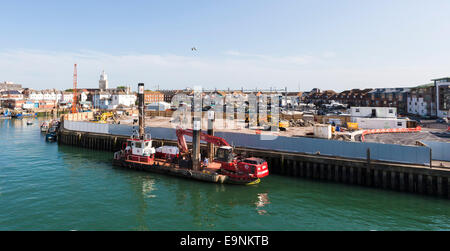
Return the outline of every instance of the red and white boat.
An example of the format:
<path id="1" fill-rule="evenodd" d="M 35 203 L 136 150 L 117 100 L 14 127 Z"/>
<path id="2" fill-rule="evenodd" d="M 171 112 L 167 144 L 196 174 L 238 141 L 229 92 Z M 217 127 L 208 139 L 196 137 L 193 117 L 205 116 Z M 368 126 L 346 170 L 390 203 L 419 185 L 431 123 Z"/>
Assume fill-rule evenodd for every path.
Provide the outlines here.
<path id="1" fill-rule="evenodd" d="M 192 151 L 189 150 L 184 136 L 189 136 L 193 137 L 194 131 L 187 129 L 177 128 L 176 132 L 177 138 L 177 147 L 173 146 L 164 146 L 157 149 L 153 148 L 153 142 L 150 136 L 144 134 L 144 84 L 139 84 L 138 94 L 139 102 L 139 134 L 131 137 L 122 147 L 122 149 L 114 154 L 113 164 L 119 166 L 127 168 L 160 173 L 198 180 L 217 183 L 227 183 L 251 185 L 259 183 L 261 178 L 267 177 L 269 174 L 268 164 L 265 160 L 257 158 L 244 158 L 234 153 L 233 148 L 222 138 L 206 134 L 199 131 L 196 135 L 197 139 L 215 145 L 217 148 L 215 156 L 212 160 L 200 163 L 200 158 L 194 160 Z M 198 155 L 199 157 L 199 148 L 200 143 L 196 143 Z"/>
<path id="2" fill-rule="evenodd" d="M 269 174 L 268 164 L 265 160 L 258 158 L 243 158 L 233 153 L 233 148 L 222 138 L 201 133 L 201 140 L 218 146 L 215 158 L 207 163 L 201 163 L 201 170 L 194 170 L 192 160 L 184 136 L 192 136 L 192 130 L 188 130 L 177 128 L 178 147 L 172 146 L 165 146 L 155 149 L 152 145 L 152 141 L 150 137 L 143 139 L 132 137 L 123 145 L 122 150 L 115 153 L 113 164 L 117 166 L 133 169 L 166 174 L 193 179 L 217 183 L 226 183 L 250 185 L 259 183 L 261 178 L 267 177 Z"/>

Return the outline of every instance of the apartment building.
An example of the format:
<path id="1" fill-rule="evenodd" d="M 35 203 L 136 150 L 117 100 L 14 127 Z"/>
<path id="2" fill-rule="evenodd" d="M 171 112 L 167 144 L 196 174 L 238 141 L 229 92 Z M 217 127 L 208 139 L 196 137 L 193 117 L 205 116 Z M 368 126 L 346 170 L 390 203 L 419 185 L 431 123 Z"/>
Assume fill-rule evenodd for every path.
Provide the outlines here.
<path id="1" fill-rule="evenodd" d="M 448 117 L 450 117 L 450 77 L 445 77 L 447 78 L 443 78 L 431 80 L 434 82 L 436 95 L 436 115 L 441 118 Z"/>
<path id="2" fill-rule="evenodd" d="M 412 88 L 407 98 L 407 108 L 408 114 L 412 114 L 424 117 L 431 117 L 436 116 L 436 89 L 433 83 L 428 85 L 424 85 Z"/>
<path id="3" fill-rule="evenodd" d="M 369 89 L 367 89 L 362 90 L 358 89 L 347 90 L 333 96 L 331 99 L 343 104 L 346 104 L 352 106 L 366 106 L 370 105 L 370 98 L 368 94 L 374 89 L 367 88 Z"/>
<path id="4" fill-rule="evenodd" d="M 407 100 L 408 94 L 412 88 L 378 88 L 373 90 L 368 93 L 368 97 L 370 98 L 369 106 L 374 107 L 396 107 L 399 114 L 403 114 L 407 113 Z"/>

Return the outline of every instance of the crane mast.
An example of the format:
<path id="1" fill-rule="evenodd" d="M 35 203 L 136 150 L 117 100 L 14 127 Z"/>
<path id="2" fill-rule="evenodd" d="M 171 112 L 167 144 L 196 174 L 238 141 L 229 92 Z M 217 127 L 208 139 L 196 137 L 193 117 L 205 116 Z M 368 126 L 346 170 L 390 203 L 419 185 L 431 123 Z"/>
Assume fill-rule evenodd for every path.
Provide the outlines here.
<path id="1" fill-rule="evenodd" d="M 73 84 L 73 96 L 72 109 L 72 113 L 77 113 L 77 64 L 74 64 Z"/>

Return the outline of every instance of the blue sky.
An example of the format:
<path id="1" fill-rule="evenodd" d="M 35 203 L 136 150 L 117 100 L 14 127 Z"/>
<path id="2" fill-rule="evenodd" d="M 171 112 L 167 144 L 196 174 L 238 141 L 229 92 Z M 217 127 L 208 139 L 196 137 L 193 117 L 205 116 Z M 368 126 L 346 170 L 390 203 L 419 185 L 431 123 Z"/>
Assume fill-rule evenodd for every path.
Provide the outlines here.
<path id="1" fill-rule="evenodd" d="M 0 24 L 0 81 L 13 81 L 35 89 L 50 88 L 71 88 L 73 63 L 79 63 L 79 81 L 81 87 L 96 87 L 101 70 L 107 71 L 112 86 L 145 82 L 148 88 L 182 88 L 188 86 L 200 85 L 207 88 L 252 88 L 287 87 L 292 90 L 308 90 L 315 87 L 339 90 L 353 88 L 411 86 L 426 83 L 431 79 L 450 75 L 450 1 L 442 0 L 421 1 L 413 0 L 350 1 L 346 0 L 311 1 L 291 0 L 270 1 L 266 0 L 235 0 L 111 1 L 3 1 L 0 6 L 2 20 Z M 189 49 L 194 46 L 198 48 L 196 53 Z"/>

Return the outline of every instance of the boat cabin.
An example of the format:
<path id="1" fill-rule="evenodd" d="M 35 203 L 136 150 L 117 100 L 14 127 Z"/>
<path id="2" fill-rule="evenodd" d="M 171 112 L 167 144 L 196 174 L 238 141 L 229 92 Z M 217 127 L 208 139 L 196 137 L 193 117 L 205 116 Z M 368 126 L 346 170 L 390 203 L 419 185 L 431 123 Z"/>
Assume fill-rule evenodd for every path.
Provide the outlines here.
<path id="1" fill-rule="evenodd" d="M 127 150 L 131 150 L 131 154 L 134 155 L 140 156 L 144 156 L 149 157 L 156 153 L 155 148 L 152 147 L 152 140 L 129 139 L 127 142 Z"/>
<path id="2" fill-rule="evenodd" d="M 234 161 L 234 157 L 233 148 L 230 146 L 222 146 L 217 149 L 217 153 L 216 154 L 215 159 L 221 162 L 223 162 L 230 163 Z"/>

